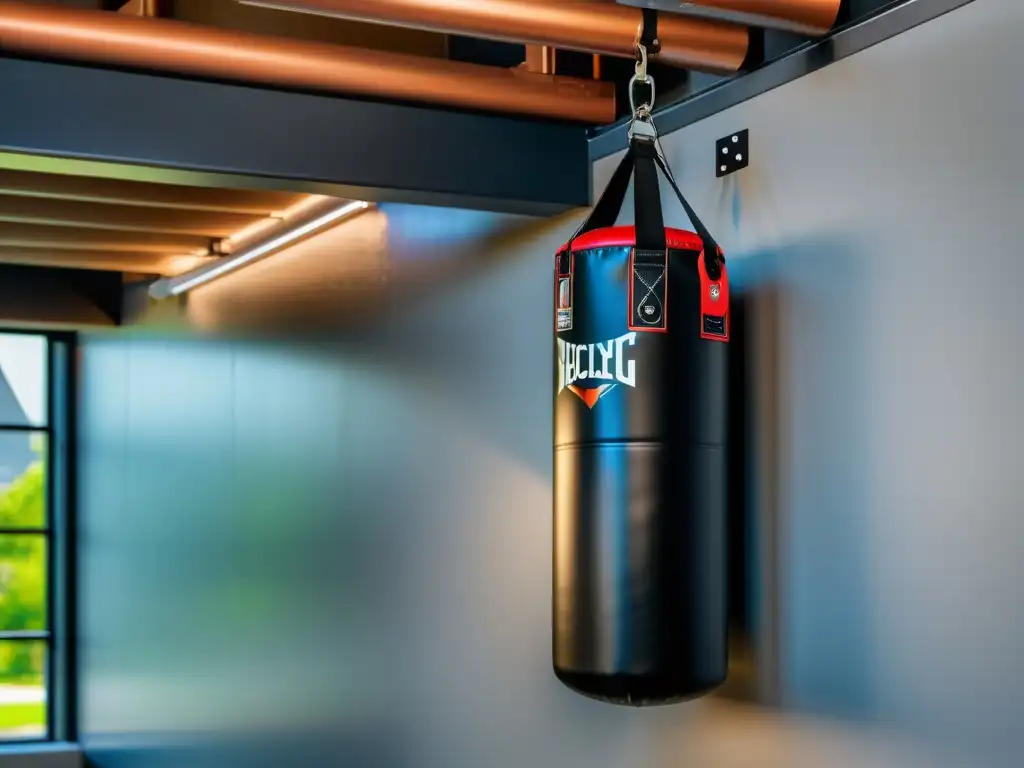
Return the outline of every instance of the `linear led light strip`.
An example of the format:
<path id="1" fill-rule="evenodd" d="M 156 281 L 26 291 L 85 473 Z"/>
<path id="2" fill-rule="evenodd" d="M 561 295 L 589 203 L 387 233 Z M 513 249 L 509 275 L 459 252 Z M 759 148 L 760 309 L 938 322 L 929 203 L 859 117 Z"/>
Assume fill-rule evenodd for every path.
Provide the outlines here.
<path id="1" fill-rule="evenodd" d="M 243 250 L 238 253 L 176 276 L 159 279 L 150 286 L 149 293 L 154 298 L 161 299 L 182 294 L 237 270 L 279 250 L 300 239 L 330 225 L 351 217 L 369 208 L 371 204 L 362 200 L 347 203 L 264 242 Z"/>

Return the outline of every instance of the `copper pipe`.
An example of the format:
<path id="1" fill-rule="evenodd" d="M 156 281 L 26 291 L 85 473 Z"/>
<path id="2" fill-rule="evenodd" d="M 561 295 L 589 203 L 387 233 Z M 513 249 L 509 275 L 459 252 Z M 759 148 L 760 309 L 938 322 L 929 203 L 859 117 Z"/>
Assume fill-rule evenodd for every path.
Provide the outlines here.
<path id="1" fill-rule="evenodd" d="M 616 116 L 613 84 L 433 59 L 202 26 L 167 19 L 144 18 L 126 14 L 0 1 L 0 53 L 34 55 L 99 64 L 123 66 L 253 83 L 422 102 L 472 109 L 555 118 L 598 124 L 612 123 Z"/>
<path id="2" fill-rule="evenodd" d="M 549 46 L 543 46 L 530 44 L 526 46 L 526 56 L 524 64 L 527 71 L 549 75 L 556 74 L 556 50 Z"/>
<path id="3" fill-rule="evenodd" d="M 158 5 L 157 0 L 127 0 L 117 12 L 147 17 L 155 17 L 159 15 Z"/>
<path id="4" fill-rule="evenodd" d="M 823 35 L 836 23 L 842 0 L 691 0 L 691 2 L 676 2 L 662 4 L 680 13 L 708 16 L 758 26 L 790 30 L 815 35 Z M 668 15 L 659 15 L 659 29 L 662 20 Z M 630 0 L 630 4 L 641 4 L 635 0 Z"/>
<path id="5" fill-rule="evenodd" d="M 642 14 L 640 9 L 602 0 L 237 0 L 243 4 L 313 13 L 452 34 L 460 34 L 513 42 L 529 43 L 615 56 L 633 57 Z M 659 57 L 660 62 L 702 71 L 728 73 L 737 71 L 745 60 L 749 44 L 749 33 L 746 28 L 729 22 L 683 16 L 678 14 L 660 14 L 658 32 L 662 47 Z"/>

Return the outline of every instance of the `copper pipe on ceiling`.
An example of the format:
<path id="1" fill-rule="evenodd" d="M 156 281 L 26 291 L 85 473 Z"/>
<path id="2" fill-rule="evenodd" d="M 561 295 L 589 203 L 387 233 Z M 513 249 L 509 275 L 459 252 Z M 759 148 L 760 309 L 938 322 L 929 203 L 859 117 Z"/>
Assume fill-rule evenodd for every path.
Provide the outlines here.
<path id="1" fill-rule="evenodd" d="M 146 17 L 155 17 L 159 15 L 158 4 L 158 0 L 127 0 L 117 12 Z"/>
<path id="2" fill-rule="evenodd" d="M 243 4 L 335 16 L 352 20 L 402 26 L 450 34 L 459 34 L 505 41 L 528 43 L 616 56 L 633 57 L 642 15 L 641 9 L 600 0 L 237 0 Z M 728 22 L 663 13 L 659 18 L 658 32 L 662 47 L 657 60 L 667 64 L 710 72 L 733 73 L 741 67 L 748 53 L 749 35 L 747 28 Z"/>
<path id="3" fill-rule="evenodd" d="M 0 5 L 0 52 L 154 70 L 260 84 L 423 102 L 463 108 L 562 119 L 604 125 L 616 119 L 614 84 L 536 74 L 515 70 L 469 64 L 207 27 L 171 20 L 108 12 L 2 1 Z"/>
<path id="4" fill-rule="evenodd" d="M 556 58 L 557 54 L 556 49 L 549 46 L 544 46 L 530 44 L 526 46 L 526 54 L 524 65 L 527 71 L 545 74 L 555 74 L 556 70 Z"/>

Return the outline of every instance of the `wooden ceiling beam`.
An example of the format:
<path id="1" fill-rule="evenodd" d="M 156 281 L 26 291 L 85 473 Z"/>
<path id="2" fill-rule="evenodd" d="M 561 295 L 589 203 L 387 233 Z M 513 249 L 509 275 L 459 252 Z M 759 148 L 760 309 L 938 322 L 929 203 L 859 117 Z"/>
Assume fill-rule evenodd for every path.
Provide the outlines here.
<path id="1" fill-rule="evenodd" d="M 264 190 L 233 190 L 71 175 L 0 169 L 0 194 L 125 205 L 170 208 L 192 211 L 213 211 L 264 216 L 286 210 L 302 200 L 307 195 Z"/>
<path id="2" fill-rule="evenodd" d="M 106 203 L 85 202 L 77 200 L 42 199 L 0 194 L 0 222 L 82 227 L 86 228 L 144 232 L 196 235 L 212 238 L 225 238 L 267 217 L 256 214 L 245 214 L 216 211 L 190 211 L 175 209 L 117 205 Z"/>
<path id="3" fill-rule="evenodd" d="M 110 251 L 124 253 L 150 253 L 174 255 L 188 255 L 210 247 L 212 243 L 210 238 L 192 235 L 90 229 L 78 227 L 55 227 L 32 224 L 0 223 L 0 246 L 73 250 Z"/>
<path id="4" fill-rule="evenodd" d="M 168 255 L 161 254 L 16 247 L 0 246 L 0 264 L 11 264 L 31 266 L 125 272 L 149 275 L 169 276 L 176 275 L 207 262 L 209 258 Z"/>

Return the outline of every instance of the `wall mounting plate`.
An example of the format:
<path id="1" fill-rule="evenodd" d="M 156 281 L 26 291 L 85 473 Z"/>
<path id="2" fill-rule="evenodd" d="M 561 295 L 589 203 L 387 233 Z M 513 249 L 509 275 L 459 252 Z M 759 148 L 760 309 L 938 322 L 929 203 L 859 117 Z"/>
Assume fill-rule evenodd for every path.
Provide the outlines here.
<path id="1" fill-rule="evenodd" d="M 749 164 L 749 129 L 744 129 L 737 132 L 732 133 L 716 141 L 716 177 L 722 177 L 728 175 L 744 168 Z"/>

